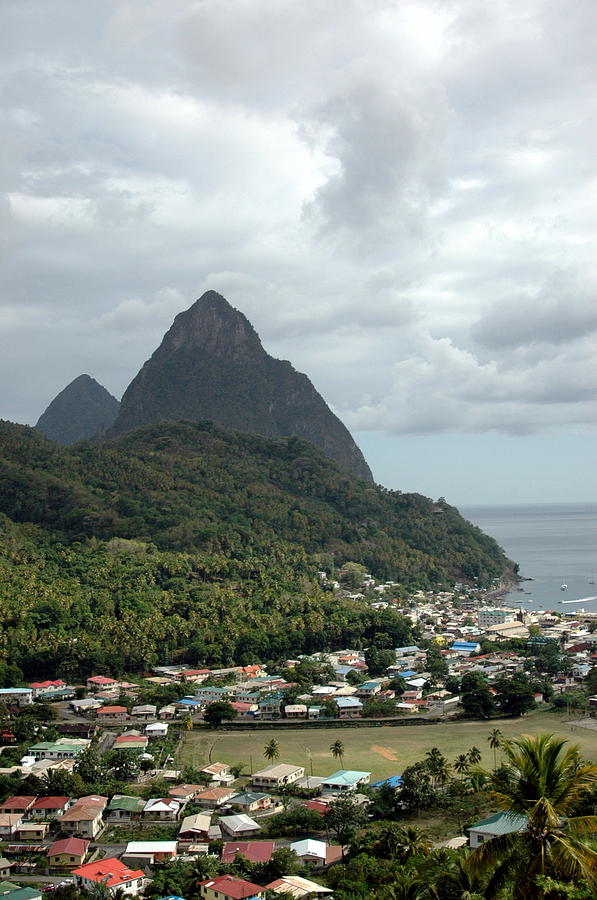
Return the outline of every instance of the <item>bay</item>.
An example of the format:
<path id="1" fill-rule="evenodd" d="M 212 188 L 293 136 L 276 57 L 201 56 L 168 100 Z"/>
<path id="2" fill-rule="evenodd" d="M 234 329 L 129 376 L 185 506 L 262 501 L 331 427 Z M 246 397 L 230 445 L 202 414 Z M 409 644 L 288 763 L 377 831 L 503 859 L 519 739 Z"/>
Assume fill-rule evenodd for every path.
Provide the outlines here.
<path id="1" fill-rule="evenodd" d="M 597 562 L 597 503 L 576 503 L 572 504 L 549 504 L 482 506 L 468 506 L 460 508 L 461 514 L 495 539 L 511 559 L 519 563 L 521 575 L 533 580 L 521 582 L 522 591 L 512 591 L 506 597 L 508 604 L 533 609 L 553 609 L 561 613 L 573 613 L 582 609 L 597 610 L 597 582 Z M 584 602 L 570 604 L 560 602 L 578 599 Z M 567 585 L 566 591 L 561 590 L 562 583 Z"/>

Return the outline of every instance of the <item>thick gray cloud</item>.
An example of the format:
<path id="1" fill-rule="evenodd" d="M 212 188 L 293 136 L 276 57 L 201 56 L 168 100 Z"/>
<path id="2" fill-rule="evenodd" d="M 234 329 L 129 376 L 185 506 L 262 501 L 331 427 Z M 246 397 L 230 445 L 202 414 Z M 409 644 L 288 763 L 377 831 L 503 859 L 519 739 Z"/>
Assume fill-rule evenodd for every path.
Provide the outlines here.
<path id="1" fill-rule="evenodd" d="M 0 123 L 4 140 L 0 174 L 0 252 L 1 416 L 31 423 L 65 383 L 86 370 L 119 396 L 175 316 L 208 287 L 221 291 L 254 322 L 268 350 L 306 372 L 351 428 L 391 434 L 500 431 L 515 434 L 593 427 L 597 411 L 595 233 L 595 76 L 597 13 L 593 2 L 441 0 L 276 0 L 107 0 L 93 5 L 74 0 L 42 0 L 5 0 L 0 9 Z"/>

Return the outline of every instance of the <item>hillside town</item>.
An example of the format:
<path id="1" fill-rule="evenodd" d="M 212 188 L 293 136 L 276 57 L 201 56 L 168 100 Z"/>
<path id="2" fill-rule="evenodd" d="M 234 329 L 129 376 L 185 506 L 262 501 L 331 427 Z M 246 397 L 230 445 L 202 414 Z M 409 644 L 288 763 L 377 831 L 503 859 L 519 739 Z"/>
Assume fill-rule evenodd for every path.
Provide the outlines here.
<path id="1" fill-rule="evenodd" d="M 190 731 L 224 725 L 237 730 L 240 749 L 244 730 L 259 728 L 330 728 L 342 726 L 419 719 L 424 723 L 465 716 L 489 719 L 494 714 L 519 716 L 544 703 L 586 717 L 597 714 L 597 614 L 529 612 L 507 606 L 492 592 L 469 590 L 458 584 L 452 592 L 417 592 L 405 602 L 392 598 L 393 583 L 377 584 L 369 574 L 360 572 L 358 590 L 330 582 L 340 601 L 345 594 L 383 610 L 396 610 L 412 622 L 418 642 L 408 646 L 355 648 L 286 660 L 278 670 L 260 663 L 219 668 L 200 668 L 163 664 L 140 676 L 91 673 L 80 685 L 47 678 L 0 688 L 1 724 L 0 782 L 1 896 L 4 900 L 36 900 L 49 891 L 90 890 L 99 885 L 107 894 L 157 897 L 168 867 L 194 864 L 197 895 L 215 900 L 282 895 L 296 897 L 334 896 L 327 873 L 341 861 L 350 835 L 336 819 L 366 822 L 367 809 L 376 810 L 376 794 L 399 796 L 407 774 L 399 768 L 389 777 L 343 767 L 343 741 L 332 743 L 330 772 L 314 775 L 303 760 L 279 759 L 279 743 L 273 738 L 263 749 L 268 764 L 245 773 L 242 766 L 216 760 L 177 766 L 178 749 Z M 449 836 L 445 845 L 474 847 L 505 830 L 503 814 L 492 813 Z M 511 830 L 525 828 L 524 818 L 506 825 Z M 434 774 L 429 785 L 442 790 Z"/>

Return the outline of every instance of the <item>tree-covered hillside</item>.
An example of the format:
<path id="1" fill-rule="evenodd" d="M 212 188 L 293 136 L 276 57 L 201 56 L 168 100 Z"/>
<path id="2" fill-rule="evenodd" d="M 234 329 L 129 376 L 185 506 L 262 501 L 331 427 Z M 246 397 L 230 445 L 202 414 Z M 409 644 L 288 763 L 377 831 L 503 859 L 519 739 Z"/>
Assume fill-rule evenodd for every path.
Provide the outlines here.
<path id="1" fill-rule="evenodd" d="M 0 422 L 0 619 L 3 626 L 2 657 L 27 669 L 76 673 L 101 664 L 116 669 L 141 669 L 158 660 L 180 658 L 190 663 L 248 662 L 375 640 L 381 646 L 409 639 L 408 623 L 392 611 L 377 612 L 357 601 L 337 600 L 314 582 L 315 569 L 337 567 L 349 559 L 363 564 L 377 576 L 396 580 L 406 589 L 475 578 L 483 585 L 512 566 L 492 539 L 462 519 L 454 507 L 416 495 L 390 492 L 348 476 L 313 446 L 297 438 L 275 440 L 229 431 L 208 422 L 152 425 L 109 443 L 57 447 L 30 428 Z"/>

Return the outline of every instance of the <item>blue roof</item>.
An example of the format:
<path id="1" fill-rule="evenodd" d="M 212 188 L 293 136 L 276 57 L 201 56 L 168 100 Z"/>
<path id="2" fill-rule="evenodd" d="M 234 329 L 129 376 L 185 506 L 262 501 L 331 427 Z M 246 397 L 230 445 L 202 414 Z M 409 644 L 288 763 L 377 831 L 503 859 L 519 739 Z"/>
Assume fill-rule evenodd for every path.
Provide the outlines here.
<path id="1" fill-rule="evenodd" d="M 408 670 L 396 674 L 394 677 L 399 677 L 404 678 L 411 677 L 417 675 L 416 671 Z"/>
<path id="2" fill-rule="evenodd" d="M 452 644 L 450 649 L 459 650 L 457 649 L 474 650 L 476 649 L 481 645 L 477 642 L 456 641 Z"/>
<path id="3" fill-rule="evenodd" d="M 395 776 L 391 776 L 387 778 L 372 784 L 371 787 L 378 788 L 384 786 L 388 786 L 394 788 L 399 787 L 402 783 L 403 780 L 401 775 L 397 775 Z"/>
<path id="4" fill-rule="evenodd" d="M 362 702 L 354 697 L 339 697 L 334 699 L 336 704 L 339 708 L 362 707 Z"/>

